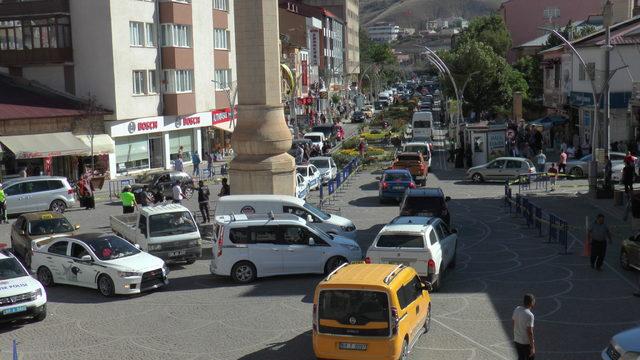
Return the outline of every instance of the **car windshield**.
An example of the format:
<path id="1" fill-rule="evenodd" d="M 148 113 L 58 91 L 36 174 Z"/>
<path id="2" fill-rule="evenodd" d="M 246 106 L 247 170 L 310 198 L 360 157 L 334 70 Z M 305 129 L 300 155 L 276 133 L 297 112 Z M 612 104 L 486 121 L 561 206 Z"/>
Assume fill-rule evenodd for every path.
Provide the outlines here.
<path id="1" fill-rule="evenodd" d="M 307 203 L 306 202 L 303 206 L 304 208 L 315 216 L 323 220 L 328 220 L 332 216 L 315 207 Z"/>
<path id="2" fill-rule="evenodd" d="M 296 172 L 304 176 L 307 176 L 307 168 L 305 167 L 298 167 L 297 169 L 296 167 Z"/>
<path id="3" fill-rule="evenodd" d="M 409 152 L 419 152 L 423 154 L 423 155 L 427 155 L 429 151 L 428 148 L 428 146 L 418 145 L 409 145 L 404 147 L 404 151 Z"/>
<path id="4" fill-rule="evenodd" d="M 134 255 L 140 253 L 140 250 L 135 247 L 127 241 L 115 236 L 103 236 L 98 238 L 84 241 L 97 257 L 101 260 L 105 261 Z"/>
<path id="5" fill-rule="evenodd" d="M 314 159 L 310 160 L 310 163 L 317 167 L 318 169 L 325 168 L 323 169 L 329 168 L 329 161 L 327 160 Z"/>
<path id="6" fill-rule="evenodd" d="M 383 248 L 394 248 L 398 247 L 405 248 L 423 248 L 424 246 L 423 236 L 420 234 L 384 234 L 379 237 L 377 242 L 376 247 Z"/>
<path id="7" fill-rule="evenodd" d="M 411 177 L 410 174 L 406 173 L 386 173 L 384 177 L 384 181 L 392 182 L 393 181 L 411 181 Z"/>
<path id="8" fill-rule="evenodd" d="M 413 214 L 425 212 L 438 212 L 442 209 L 443 203 L 441 197 L 408 197 L 405 206 L 402 210 L 407 211 Z"/>
<path id="9" fill-rule="evenodd" d="M 66 233 L 73 232 L 75 229 L 69 222 L 66 218 L 54 218 L 50 219 L 33 220 L 29 222 L 27 230 L 29 235 L 36 236 L 46 235 L 51 234 Z"/>
<path id="10" fill-rule="evenodd" d="M 404 155 L 399 155 L 397 158 L 398 161 L 419 161 L 420 159 L 419 155 L 415 154 L 402 154 Z"/>
<path id="11" fill-rule="evenodd" d="M 310 136 L 306 136 L 304 137 L 316 143 L 318 142 L 321 142 L 321 136 L 317 135 L 311 135 Z"/>
<path id="12" fill-rule="evenodd" d="M 14 257 L 8 257 L 10 258 L 0 259 L 0 280 L 6 280 L 21 277 L 27 276 L 29 275 L 25 270 L 18 262 Z"/>
<path id="13" fill-rule="evenodd" d="M 413 123 L 413 127 L 416 128 L 431 128 L 430 121 L 414 121 Z"/>
<path id="14" fill-rule="evenodd" d="M 158 177 L 158 174 L 146 174 L 148 175 L 144 176 L 140 182 L 143 183 L 154 183 L 156 178 Z"/>
<path id="15" fill-rule="evenodd" d="M 149 224 L 150 226 L 150 236 L 154 237 L 176 235 L 194 232 L 197 231 L 196 225 L 190 212 L 186 211 L 180 211 L 176 212 L 172 212 L 154 215 L 150 216 Z"/>
<path id="16" fill-rule="evenodd" d="M 332 327 L 320 325 L 320 333 L 329 333 L 350 335 L 389 336 L 389 309 L 388 298 L 385 293 L 376 291 L 354 290 L 322 290 L 319 295 L 319 311 L 318 316 L 322 324 L 323 320 L 332 320 L 343 326 Z M 385 323 L 386 327 L 382 328 L 368 329 L 354 326 L 362 326 L 372 322 Z M 345 326 L 349 327 L 347 330 Z"/>

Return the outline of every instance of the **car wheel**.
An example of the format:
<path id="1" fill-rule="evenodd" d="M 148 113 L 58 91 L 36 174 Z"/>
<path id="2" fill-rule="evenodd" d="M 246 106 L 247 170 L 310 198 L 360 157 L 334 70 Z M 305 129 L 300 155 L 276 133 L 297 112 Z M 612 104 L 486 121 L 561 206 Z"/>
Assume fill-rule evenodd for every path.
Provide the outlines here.
<path id="1" fill-rule="evenodd" d="M 190 265 L 196 262 L 196 258 L 189 258 L 191 259 L 186 260 L 186 264 L 189 265 Z"/>
<path id="2" fill-rule="evenodd" d="M 43 321 L 46 318 L 47 314 L 47 310 L 46 305 L 45 303 L 42 307 L 42 312 L 35 316 L 34 316 L 33 320 L 37 322 Z"/>
<path id="3" fill-rule="evenodd" d="M 103 296 L 108 297 L 112 296 L 115 292 L 115 289 L 114 284 L 111 278 L 107 275 L 103 274 L 98 279 L 98 289 Z"/>
<path id="4" fill-rule="evenodd" d="M 329 259 L 325 265 L 325 274 L 329 274 L 330 273 L 343 264 L 348 262 L 345 258 L 338 256 L 334 256 Z"/>
<path id="5" fill-rule="evenodd" d="M 629 262 L 628 254 L 626 251 L 622 251 L 620 255 L 620 264 L 622 268 L 626 270 L 630 270 L 631 268 Z"/>
<path id="6" fill-rule="evenodd" d="M 569 171 L 569 175 L 580 178 L 583 177 L 583 171 L 580 167 L 576 166 Z"/>
<path id="7" fill-rule="evenodd" d="M 57 199 L 56 198 L 50 205 L 50 210 L 57 213 L 64 213 L 67 207 L 65 202 L 61 200 Z"/>
<path id="8" fill-rule="evenodd" d="M 40 283 L 44 286 L 47 287 L 51 287 L 55 285 L 51 271 L 47 268 L 47 267 L 43 266 L 38 269 L 37 274 L 37 278 Z"/>
<path id="9" fill-rule="evenodd" d="M 408 341 L 405 339 L 402 346 L 402 351 L 400 355 L 399 360 L 408 360 L 409 352 L 408 345 Z"/>
<path id="10" fill-rule="evenodd" d="M 482 183 L 484 181 L 483 177 L 480 173 L 476 173 L 472 175 L 472 181 L 476 183 Z"/>
<path id="11" fill-rule="evenodd" d="M 255 280 L 257 275 L 255 266 L 249 262 L 244 261 L 238 263 L 234 265 L 231 271 L 231 277 L 234 282 L 246 284 L 251 282 Z"/>
<path id="12" fill-rule="evenodd" d="M 425 334 L 429 332 L 431 327 L 432 314 L 431 311 L 431 303 L 429 303 L 428 307 L 428 311 L 427 318 L 425 321 L 424 328 L 424 332 Z"/>

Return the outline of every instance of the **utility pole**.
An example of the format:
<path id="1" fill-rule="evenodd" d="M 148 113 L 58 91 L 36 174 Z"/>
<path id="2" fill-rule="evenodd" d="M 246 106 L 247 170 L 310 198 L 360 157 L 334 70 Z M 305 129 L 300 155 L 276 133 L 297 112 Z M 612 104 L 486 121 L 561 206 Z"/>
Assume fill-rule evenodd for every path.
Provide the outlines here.
<path id="1" fill-rule="evenodd" d="M 607 0 L 604 6 L 603 13 L 603 21 L 605 28 L 606 39 L 605 52 L 605 76 L 609 79 L 611 75 L 610 60 L 610 53 L 612 48 L 611 41 L 611 34 L 610 30 L 612 23 L 613 9 L 613 5 L 610 0 Z M 610 136 L 610 82 L 607 81 L 603 90 L 604 102 L 604 134 L 603 139 L 605 143 L 603 145 L 605 156 L 609 155 L 611 141 Z"/>

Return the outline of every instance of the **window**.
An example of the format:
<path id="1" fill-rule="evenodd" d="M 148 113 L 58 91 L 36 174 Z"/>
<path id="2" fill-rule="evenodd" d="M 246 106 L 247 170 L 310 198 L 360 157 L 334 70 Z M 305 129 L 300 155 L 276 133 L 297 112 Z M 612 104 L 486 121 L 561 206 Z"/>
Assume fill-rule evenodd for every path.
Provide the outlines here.
<path id="1" fill-rule="evenodd" d="M 550 19 L 559 18 L 560 16 L 560 9 L 556 7 L 548 7 L 544 9 L 543 15 L 544 19 Z"/>
<path id="2" fill-rule="evenodd" d="M 142 22 L 130 22 L 130 45 L 133 46 L 143 46 L 144 31 Z"/>
<path id="3" fill-rule="evenodd" d="M 148 92 L 149 94 L 153 94 L 157 93 L 157 72 L 154 70 L 149 70 L 148 73 Z"/>
<path id="4" fill-rule="evenodd" d="M 28 50 L 42 48 L 67 48 L 71 47 L 71 34 L 68 17 L 61 16 L 41 19 L 0 21 L 0 50 Z"/>
<path id="5" fill-rule="evenodd" d="M 66 256 L 67 252 L 68 242 L 66 241 L 60 241 L 53 244 L 48 248 L 48 252 L 54 254 Z"/>
<path id="6" fill-rule="evenodd" d="M 422 292 L 422 285 L 418 277 L 416 275 L 411 281 L 400 288 L 397 292 L 399 303 L 402 310 L 412 303 L 421 296 Z"/>
<path id="7" fill-rule="evenodd" d="M 214 9 L 220 10 L 223 11 L 229 11 L 229 0 L 213 0 L 213 5 Z"/>
<path id="8" fill-rule="evenodd" d="M 217 49 L 223 49 L 227 50 L 229 49 L 230 37 L 230 32 L 225 29 L 216 29 L 218 28 L 214 29 L 214 48 Z"/>
<path id="9" fill-rule="evenodd" d="M 251 239 L 250 232 L 248 228 L 245 228 L 241 229 L 232 229 L 230 230 L 230 234 L 229 236 L 232 243 L 237 244 L 249 244 L 251 243 Z"/>
<path id="10" fill-rule="evenodd" d="M 48 182 L 48 186 L 49 190 L 55 190 L 63 188 L 64 186 L 61 181 L 57 180 L 49 180 Z"/>
<path id="11" fill-rule="evenodd" d="M 149 140 L 147 135 L 138 135 L 140 136 L 121 137 L 115 138 L 117 172 L 120 173 L 128 170 L 141 169 L 145 169 L 149 167 Z"/>
<path id="12" fill-rule="evenodd" d="M 214 78 L 215 90 L 226 90 L 230 88 L 231 82 L 232 81 L 231 76 L 231 70 L 229 69 L 224 69 L 222 70 L 215 70 Z"/>
<path id="13" fill-rule="evenodd" d="M 141 215 L 139 218 L 138 224 L 138 228 L 141 234 L 146 237 L 147 235 L 147 222 L 146 217 Z"/>
<path id="14" fill-rule="evenodd" d="M 271 244 L 279 244 L 277 233 L 279 229 L 275 226 L 268 226 L 270 227 L 264 226 L 266 227 L 251 227 L 251 233 L 252 241 L 258 244 L 262 243 Z"/>
<path id="15" fill-rule="evenodd" d="M 193 129 L 184 129 L 186 130 L 173 131 L 169 133 L 170 160 L 177 160 L 180 147 L 184 148 L 183 149 L 182 155 L 184 161 L 191 161 L 191 154 L 193 150 Z"/>
<path id="16" fill-rule="evenodd" d="M 443 225 L 443 223 L 439 222 L 441 223 L 437 223 L 434 227 L 438 235 L 439 240 L 440 239 L 444 239 L 449 236 L 449 231 Z"/>
<path id="17" fill-rule="evenodd" d="M 382 248 L 424 248 L 424 242 L 422 234 L 384 234 L 379 237 L 375 247 Z"/>
<path id="18" fill-rule="evenodd" d="M 387 295 L 383 292 L 359 290 L 324 290 L 319 293 L 318 308 L 318 316 L 320 320 L 319 332 L 324 333 L 340 335 L 361 336 L 389 336 L 390 332 L 389 304 Z M 372 322 L 383 323 L 387 326 L 383 328 L 367 329 L 361 326 Z M 337 323 L 349 324 L 348 328 L 344 326 L 339 326 L 323 325 L 323 320 L 333 320 Z M 355 318 L 356 322 L 355 324 L 347 322 L 349 318 Z"/>
<path id="19" fill-rule="evenodd" d="M 506 166 L 507 169 L 517 169 L 521 168 L 522 162 L 514 160 L 508 160 Z"/>
<path id="20" fill-rule="evenodd" d="M 182 93 L 189 92 L 193 91 L 193 70 L 164 70 L 165 88 L 165 92 L 170 93 Z"/>
<path id="21" fill-rule="evenodd" d="M 134 70 L 133 73 L 133 94 L 136 95 L 142 95 L 146 94 L 146 72 L 143 70 Z"/>
<path id="22" fill-rule="evenodd" d="M 283 237 L 286 244 L 293 245 L 308 245 L 309 241 L 309 233 L 304 227 L 290 225 L 290 226 L 282 226 Z"/>
<path id="23" fill-rule="evenodd" d="M 488 164 L 487 164 L 486 168 L 489 169 L 502 169 L 505 164 L 505 160 L 496 160 L 492 162 Z"/>
<path id="24" fill-rule="evenodd" d="M 71 250 L 71 256 L 75 258 L 81 259 L 82 257 L 86 255 L 90 255 L 88 251 L 81 245 L 76 243 L 72 243 Z"/>
<path id="25" fill-rule="evenodd" d="M 148 47 L 155 47 L 156 43 L 156 40 L 155 27 L 153 23 L 146 23 L 145 26 L 145 45 Z"/>
<path id="26" fill-rule="evenodd" d="M 432 230 L 429 235 L 430 240 L 430 244 L 433 245 L 437 244 L 438 242 L 438 241 L 435 230 Z"/>
<path id="27" fill-rule="evenodd" d="M 168 24 L 162 24 L 161 43 L 163 47 L 191 47 L 191 26 L 186 25 Z"/>
<path id="28" fill-rule="evenodd" d="M 16 185 L 8 187 L 5 190 L 5 195 L 8 196 L 13 196 L 18 195 L 22 193 L 20 190 L 20 184 L 16 184 Z"/>

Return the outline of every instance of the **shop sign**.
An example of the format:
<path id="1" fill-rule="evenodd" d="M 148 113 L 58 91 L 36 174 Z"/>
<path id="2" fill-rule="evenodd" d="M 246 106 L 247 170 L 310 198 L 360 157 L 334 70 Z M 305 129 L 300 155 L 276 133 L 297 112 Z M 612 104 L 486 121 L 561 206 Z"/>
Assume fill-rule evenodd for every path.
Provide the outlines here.
<path id="1" fill-rule="evenodd" d="M 129 128 L 129 133 L 142 132 L 147 131 L 154 130 L 158 129 L 158 121 L 145 121 L 143 122 L 138 122 L 137 124 L 134 122 L 129 123 L 128 130 Z"/>
<path id="2" fill-rule="evenodd" d="M 488 133 L 488 160 L 492 160 L 505 155 L 505 131 L 495 131 Z"/>
<path id="3" fill-rule="evenodd" d="M 309 81 L 308 80 L 308 62 L 307 60 L 303 60 L 301 61 L 302 75 L 302 79 L 301 77 L 302 85 L 304 86 L 308 86 Z"/>
<path id="4" fill-rule="evenodd" d="M 175 127 L 177 128 L 186 127 L 196 126 L 200 125 L 201 121 L 200 120 L 200 116 L 189 116 L 191 117 L 178 118 L 175 123 Z"/>
<path id="5" fill-rule="evenodd" d="M 311 30 L 310 32 L 309 30 L 310 38 L 310 43 L 311 47 L 310 54 L 310 65 L 315 66 L 319 66 L 320 52 L 320 38 L 319 31 L 315 30 Z"/>
<path id="6" fill-rule="evenodd" d="M 218 124 L 230 121 L 231 115 L 230 116 L 231 110 L 230 108 L 226 108 L 224 109 L 220 109 L 214 110 L 211 112 L 212 118 L 212 124 Z M 237 120 L 237 107 L 235 107 L 234 112 L 234 120 Z"/>
<path id="7" fill-rule="evenodd" d="M 211 125 L 211 112 L 203 112 L 181 117 L 167 116 L 162 116 L 143 118 L 132 120 L 115 122 L 109 128 L 111 137 L 120 137 L 141 134 L 162 132 L 164 131 L 169 132 L 177 129 L 188 128 L 207 127 Z"/>

